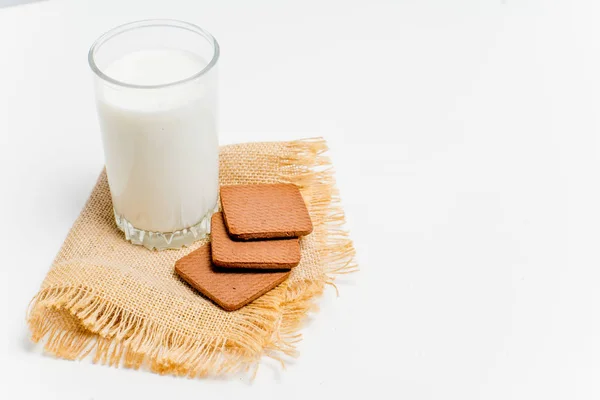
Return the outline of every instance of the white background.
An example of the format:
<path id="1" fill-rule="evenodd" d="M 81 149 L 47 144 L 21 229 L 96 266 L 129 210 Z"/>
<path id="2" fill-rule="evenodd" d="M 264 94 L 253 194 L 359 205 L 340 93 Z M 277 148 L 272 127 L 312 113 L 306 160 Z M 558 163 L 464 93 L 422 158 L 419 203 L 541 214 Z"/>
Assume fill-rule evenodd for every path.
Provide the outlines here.
<path id="1" fill-rule="evenodd" d="M 600 5 L 597 1 L 499 0 L 350 0 L 252 1 L 53 0 L 0 9 L 0 188 L 2 270 L 0 280 L 0 399 L 168 399 L 191 398 L 242 399 L 380 398 L 425 399 L 587 399 L 600 397 L 600 144 L 598 140 L 600 107 Z M 56 359 L 41 354 L 29 343 L 24 312 L 82 206 L 104 164 L 86 55 L 94 38 L 117 24 L 150 17 L 176 18 L 196 23 L 213 33 L 221 44 L 220 75 L 220 143 L 324 136 L 329 142 L 350 230 L 362 270 L 339 281 L 340 298 L 330 289 L 320 300 L 321 311 L 307 320 L 299 358 L 282 371 L 267 360 L 253 384 L 245 378 L 193 380 Z"/>

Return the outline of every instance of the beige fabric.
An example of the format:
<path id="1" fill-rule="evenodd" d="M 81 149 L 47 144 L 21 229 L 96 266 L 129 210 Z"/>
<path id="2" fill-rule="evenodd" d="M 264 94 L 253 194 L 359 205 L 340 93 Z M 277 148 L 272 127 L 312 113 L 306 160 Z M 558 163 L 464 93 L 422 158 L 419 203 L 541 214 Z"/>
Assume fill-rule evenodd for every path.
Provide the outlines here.
<path id="1" fill-rule="evenodd" d="M 313 297 L 321 293 L 326 283 L 332 283 L 334 274 L 354 271 L 352 242 L 341 228 L 343 217 L 328 160 L 323 154 L 326 149 L 325 142 L 319 138 L 292 142 L 238 144 L 221 147 L 220 178 L 222 184 L 239 184 L 292 182 L 300 187 L 315 227 L 314 232 L 301 240 L 302 260 L 286 282 L 237 312 L 226 312 L 199 295 L 176 276 L 173 268 L 175 261 L 203 244 L 199 242 L 186 249 L 155 252 L 127 243 L 115 224 L 106 176 L 102 173 L 84 209 L 72 228 L 28 312 L 28 321 L 34 342 L 44 339 L 44 350 L 61 357 L 75 360 L 92 354 L 94 361 L 116 366 L 121 365 L 134 368 L 147 367 L 154 372 L 191 376 L 229 373 L 256 367 L 264 354 L 281 360 L 281 355 L 294 355 L 294 344 L 299 338 L 297 331 L 303 318 L 313 307 Z"/>

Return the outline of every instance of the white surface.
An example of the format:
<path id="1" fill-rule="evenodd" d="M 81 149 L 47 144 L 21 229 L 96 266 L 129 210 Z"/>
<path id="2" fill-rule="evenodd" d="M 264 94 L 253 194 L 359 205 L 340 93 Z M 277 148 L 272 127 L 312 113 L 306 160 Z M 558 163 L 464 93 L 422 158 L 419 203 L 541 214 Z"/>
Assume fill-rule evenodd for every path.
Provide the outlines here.
<path id="1" fill-rule="evenodd" d="M 0 297 L 0 398 L 62 399 L 181 398 L 255 399 L 372 398 L 431 399 L 588 399 L 600 396 L 600 290 L 600 158 L 598 137 L 600 49 L 598 26 L 600 7 L 595 1 L 493 0 L 283 1 L 219 2 L 172 0 L 167 2 L 107 0 L 92 2 L 54 0 L 0 10 L 0 151 L 3 269 Z M 25 309 L 93 185 L 103 160 L 86 57 L 88 46 L 102 32 L 120 23 L 147 17 L 181 18 L 201 25 L 214 34 L 223 48 L 220 66 L 221 143 L 322 135 L 329 139 L 343 201 L 362 271 L 339 281 L 341 297 L 328 290 L 320 301 L 321 311 L 309 318 L 300 347 L 301 356 L 283 372 L 267 361 L 253 384 L 241 379 L 188 380 L 55 359 L 31 351 L 24 322 Z M 37 227 L 35 247 L 25 245 L 27 234 Z"/>

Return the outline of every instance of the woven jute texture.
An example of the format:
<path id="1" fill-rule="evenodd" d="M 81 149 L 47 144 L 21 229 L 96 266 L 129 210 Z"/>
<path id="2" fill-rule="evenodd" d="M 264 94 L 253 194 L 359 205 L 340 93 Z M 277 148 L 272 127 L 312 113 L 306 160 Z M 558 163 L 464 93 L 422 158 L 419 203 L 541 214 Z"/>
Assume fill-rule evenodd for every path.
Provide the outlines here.
<path id="1" fill-rule="evenodd" d="M 301 240 L 302 260 L 285 282 L 247 306 L 235 312 L 226 312 L 201 296 L 174 273 L 175 261 L 204 244 L 202 240 L 185 249 L 157 252 L 127 243 L 114 222 L 110 194 L 105 173 L 101 174 L 87 203 L 72 228 L 28 310 L 28 322 L 34 342 L 43 341 L 45 351 L 62 358 L 77 359 L 91 356 L 95 362 L 133 368 L 143 367 L 157 373 L 188 376 L 219 375 L 243 371 L 256 374 L 262 355 L 283 361 L 285 356 L 295 356 L 295 344 L 300 338 L 297 332 L 306 314 L 315 308 L 314 297 L 321 294 L 326 284 L 333 284 L 334 275 L 355 271 L 353 246 L 343 227 L 344 220 L 329 161 L 325 155 L 326 145 L 322 139 L 308 139 L 292 142 L 252 143 L 224 146 L 220 153 L 220 180 L 223 185 L 289 182 L 298 185 L 309 210 L 315 231 Z"/>

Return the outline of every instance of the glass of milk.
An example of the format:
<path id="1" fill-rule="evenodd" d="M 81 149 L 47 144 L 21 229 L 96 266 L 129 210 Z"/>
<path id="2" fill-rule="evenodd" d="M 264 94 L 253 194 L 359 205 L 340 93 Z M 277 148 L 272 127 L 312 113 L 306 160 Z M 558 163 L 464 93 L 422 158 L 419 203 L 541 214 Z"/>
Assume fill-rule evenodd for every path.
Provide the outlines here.
<path id="1" fill-rule="evenodd" d="M 179 248 L 207 236 L 211 216 L 217 206 L 219 170 L 217 123 L 217 73 L 216 66 L 219 56 L 219 46 L 213 36 L 199 27 L 188 23 L 170 20 L 146 20 L 123 25 L 106 33 L 94 43 L 89 52 L 89 63 L 94 74 L 97 109 L 103 140 L 106 168 L 117 226 L 123 231 L 127 240 L 151 249 Z"/>

